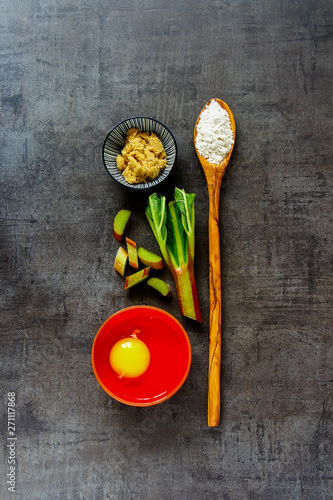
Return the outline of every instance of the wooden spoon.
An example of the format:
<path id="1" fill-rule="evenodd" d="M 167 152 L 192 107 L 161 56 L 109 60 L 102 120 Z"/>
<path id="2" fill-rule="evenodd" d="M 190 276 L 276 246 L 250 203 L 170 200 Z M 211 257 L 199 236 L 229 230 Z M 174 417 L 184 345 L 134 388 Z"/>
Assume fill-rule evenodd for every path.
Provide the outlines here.
<path id="1" fill-rule="evenodd" d="M 234 117 L 228 105 L 219 99 L 212 99 L 206 103 L 196 122 L 194 130 L 194 143 L 197 154 L 206 178 L 209 198 L 209 272 L 210 294 L 210 323 L 209 356 L 208 391 L 208 426 L 213 427 L 218 426 L 220 421 L 220 403 L 221 395 L 220 382 L 221 360 L 221 320 L 222 312 L 221 289 L 221 271 L 220 248 L 219 219 L 219 209 L 220 191 L 222 180 L 233 150 L 233 145 L 227 156 L 223 159 L 222 163 L 216 164 L 211 163 L 199 153 L 196 146 L 197 126 L 202 113 L 212 100 L 217 101 L 221 107 L 227 111 L 229 115 L 234 141 L 236 129 Z"/>

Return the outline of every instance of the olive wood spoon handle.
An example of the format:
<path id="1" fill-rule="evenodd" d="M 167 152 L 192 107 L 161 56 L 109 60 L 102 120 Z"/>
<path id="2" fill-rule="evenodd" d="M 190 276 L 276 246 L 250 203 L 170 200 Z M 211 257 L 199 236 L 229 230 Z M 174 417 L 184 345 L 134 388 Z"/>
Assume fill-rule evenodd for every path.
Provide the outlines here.
<path id="1" fill-rule="evenodd" d="M 209 215 L 208 220 L 209 242 L 209 272 L 210 294 L 210 318 L 209 351 L 208 390 L 208 427 L 214 427 L 218 426 L 220 422 L 221 404 L 221 390 L 220 383 L 221 361 L 221 326 L 222 322 L 221 277 L 220 239 L 219 226 L 219 207 L 221 183 L 232 153 L 233 146 L 228 154 L 220 164 L 212 164 L 197 151 L 196 144 L 196 138 L 197 132 L 196 128 L 200 118 L 201 112 L 195 125 L 194 134 L 194 140 L 195 148 L 206 178 L 209 200 Z M 214 99 L 228 112 L 233 133 L 234 139 L 236 130 L 235 121 L 232 113 L 229 107 L 222 101 L 218 99 Z M 202 111 L 204 110 L 211 101 L 208 101 Z"/>

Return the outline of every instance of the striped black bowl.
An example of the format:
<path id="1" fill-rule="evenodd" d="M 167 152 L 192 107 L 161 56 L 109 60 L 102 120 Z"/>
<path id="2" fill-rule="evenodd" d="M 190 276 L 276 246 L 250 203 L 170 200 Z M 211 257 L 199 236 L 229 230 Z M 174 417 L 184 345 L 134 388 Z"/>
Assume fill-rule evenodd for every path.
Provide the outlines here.
<path id="1" fill-rule="evenodd" d="M 124 120 L 114 126 L 105 139 L 103 147 L 103 162 L 108 172 L 115 181 L 128 188 L 134 190 L 148 190 L 154 188 L 165 180 L 170 173 L 175 163 L 177 155 L 177 147 L 175 139 L 172 133 L 167 127 L 157 120 L 145 117 L 133 117 Z M 153 132 L 158 136 L 162 143 L 167 156 L 167 165 L 157 178 L 151 181 L 145 183 L 131 184 L 127 182 L 118 168 L 116 162 L 117 155 L 120 154 L 125 144 L 127 131 L 133 127 L 137 128 L 141 131 L 148 132 Z"/>

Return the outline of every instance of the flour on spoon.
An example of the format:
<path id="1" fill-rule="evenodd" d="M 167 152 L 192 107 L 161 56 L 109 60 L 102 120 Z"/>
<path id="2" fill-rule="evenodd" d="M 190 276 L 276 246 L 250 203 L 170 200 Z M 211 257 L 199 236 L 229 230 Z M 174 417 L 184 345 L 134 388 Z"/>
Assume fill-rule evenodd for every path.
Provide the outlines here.
<path id="1" fill-rule="evenodd" d="M 202 112 L 196 128 L 197 132 L 196 141 L 196 147 L 199 153 L 211 163 L 216 164 L 220 164 L 230 151 L 234 142 L 233 133 L 229 117 L 228 112 L 220 106 L 216 100 L 212 100 L 206 108 Z"/>

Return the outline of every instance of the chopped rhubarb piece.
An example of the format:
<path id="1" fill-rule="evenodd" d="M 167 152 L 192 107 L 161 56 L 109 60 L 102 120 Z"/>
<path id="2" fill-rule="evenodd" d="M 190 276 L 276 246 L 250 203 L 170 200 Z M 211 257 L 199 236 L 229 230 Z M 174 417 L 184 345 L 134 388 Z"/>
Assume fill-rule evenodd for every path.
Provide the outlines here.
<path id="1" fill-rule="evenodd" d="M 114 269 L 122 276 L 124 276 L 127 261 L 128 257 L 128 253 L 121 247 L 119 247 L 119 248 L 116 255 L 114 263 Z"/>
<path id="2" fill-rule="evenodd" d="M 148 279 L 147 284 L 155 290 L 161 295 L 165 298 L 169 299 L 172 297 L 172 293 L 170 287 L 166 282 L 161 279 L 156 277 L 153 277 Z"/>
<path id="3" fill-rule="evenodd" d="M 136 243 L 132 240 L 126 237 L 127 248 L 128 254 L 128 261 L 131 266 L 136 269 L 139 269 L 138 256 Z"/>
<path id="4" fill-rule="evenodd" d="M 128 289 L 140 283 L 149 277 L 150 267 L 147 267 L 133 274 L 126 277 L 124 286 L 124 290 Z"/>
<path id="5" fill-rule="evenodd" d="M 164 262 L 162 257 L 149 251 L 142 247 L 141 246 L 138 250 L 138 255 L 139 259 L 144 265 L 149 266 L 154 269 L 158 269 L 159 270 L 164 268 Z"/>
<path id="6" fill-rule="evenodd" d="M 114 219 L 113 228 L 113 234 L 116 240 L 120 242 L 122 241 L 124 234 L 129 222 L 131 214 L 131 211 L 126 209 L 121 209 L 116 215 Z"/>

